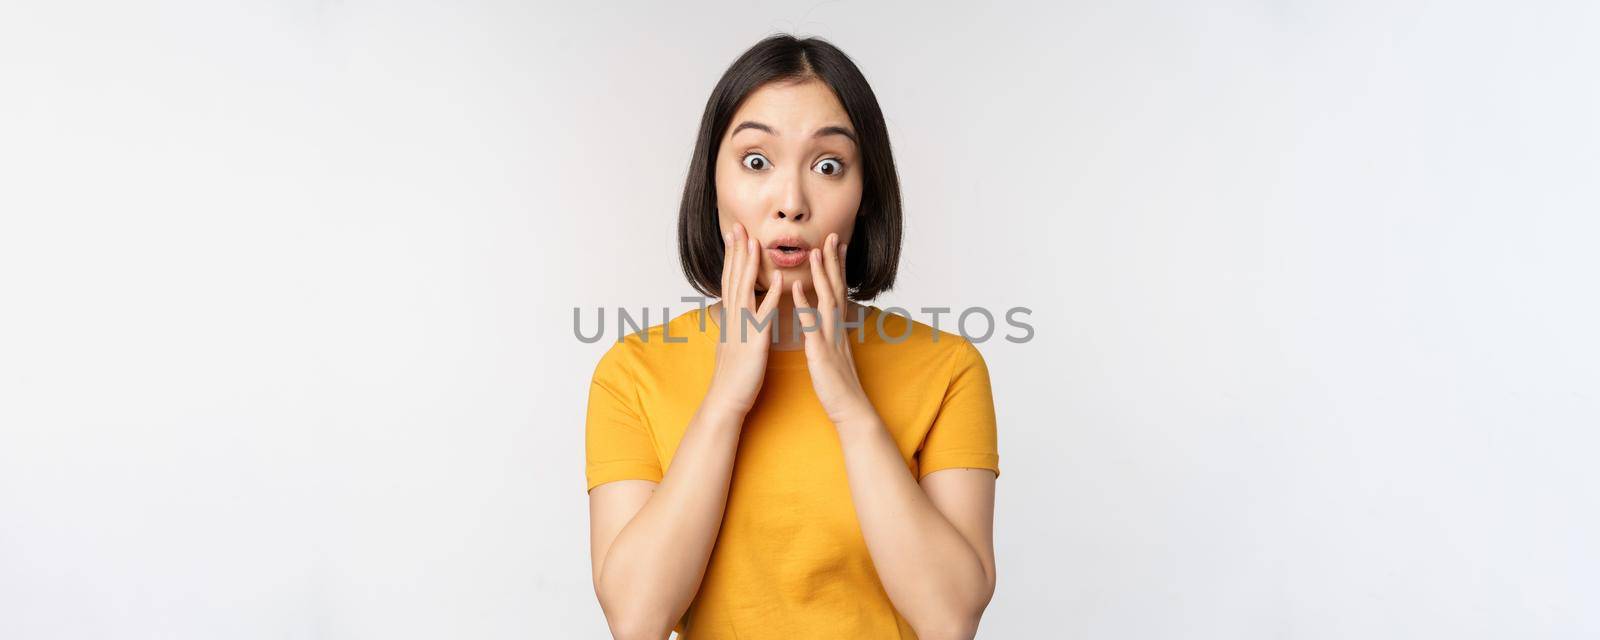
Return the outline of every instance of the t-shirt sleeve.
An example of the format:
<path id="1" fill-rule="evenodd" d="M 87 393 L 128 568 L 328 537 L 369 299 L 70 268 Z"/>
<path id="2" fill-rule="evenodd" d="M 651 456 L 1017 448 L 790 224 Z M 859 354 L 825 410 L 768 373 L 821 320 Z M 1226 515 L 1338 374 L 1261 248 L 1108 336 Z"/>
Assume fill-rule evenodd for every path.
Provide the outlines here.
<path id="1" fill-rule="evenodd" d="M 653 438 L 639 408 L 635 382 L 629 369 L 629 352 L 627 343 L 617 343 L 602 357 L 595 370 L 590 384 L 586 420 L 586 469 L 587 491 L 610 480 L 639 479 L 659 482 L 663 475 Z"/>
<path id="2" fill-rule="evenodd" d="M 919 455 L 918 479 L 934 471 L 950 468 L 978 468 L 991 470 L 999 477 L 996 418 L 988 369 L 981 354 L 973 344 L 963 340 L 939 411 L 926 437 Z"/>

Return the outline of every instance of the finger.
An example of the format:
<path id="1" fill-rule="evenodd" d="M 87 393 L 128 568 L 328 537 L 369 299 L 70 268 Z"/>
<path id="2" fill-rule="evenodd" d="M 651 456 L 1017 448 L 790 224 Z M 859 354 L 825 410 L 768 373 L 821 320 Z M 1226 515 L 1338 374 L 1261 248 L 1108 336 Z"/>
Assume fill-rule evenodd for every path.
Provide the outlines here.
<path id="1" fill-rule="evenodd" d="M 782 296 L 784 290 L 781 270 L 774 269 L 771 273 L 770 285 L 766 293 L 759 310 L 759 316 L 765 321 L 771 321 L 770 315 L 774 312 L 779 300 Z"/>
<path id="2" fill-rule="evenodd" d="M 737 295 L 744 262 L 742 258 L 746 244 L 742 225 L 734 223 L 732 233 L 733 242 L 731 245 L 729 259 L 730 263 L 729 290 L 725 291 L 723 297 L 726 302 L 730 303 L 738 300 Z"/>
<path id="3" fill-rule="evenodd" d="M 833 296 L 842 309 L 846 306 L 844 299 L 843 274 L 842 254 L 838 234 L 830 234 L 829 239 L 825 247 L 825 266 Z"/>
<path id="4" fill-rule="evenodd" d="M 817 306 L 822 336 L 832 342 L 834 338 L 834 328 L 833 324 L 834 302 L 829 281 L 823 265 L 823 250 L 814 248 L 809 260 L 812 276 L 813 288 L 817 296 Z"/>
<path id="5" fill-rule="evenodd" d="M 732 239 L 731 232 L 725 232 L 721 235 L 724 241 L 724 254 L 722 262 L 722 269 L 720 285 L 718 292 L 719 297 L 725 298 L 727 294 L 731 265 Z"/>
<path id="6" fill-rule="evenodd" d="M 817 329 L 818 321 L 814 313 L 801 310 L 806 309 L 812 309 L 810 302 L 806 298 L 801 281 L 797 280 L 790 286 L 801 329 L 803 339 L 809 342 L 819 338 L 819 333 Z"/>
<path id="7" fill-rule="evenodd" d="M 741 226 L 738 240 L 739 250 L 734 259 L 736 263 L 734 268 L 737 275 L 731 283 L 733 289 L 727 303 L 728 315 L 738 330 L 736 334 L 738 341 L 743 342 L 748 340 L 750 327 L 746 315 L 751 307 L 749 300 L 752 295 L 750 284 L 752 277 L 748 258 L 751 238 L 743 231 Z"/>
<path id="8" fill-rule="evenodd" d="M 848 244 L 840 242 L 840 265 L 841 283 L 844 291 L 848 292 L 848 272 L 847 267 L 848 263 L 847 256 Z"/>
<path id="9" fill-rule="evenodd" d="M 745 269 L 747 281 L 741 285 L 740 290 L 744 296 L 743 305 L 753 311 L 756 307 L 754 289 L 759 277 L 760 253 L 757 248 L 759 244 L 754 237 L 748 237 L 747 242 L 747 248 L 745 258 L 746 262 Z"/>

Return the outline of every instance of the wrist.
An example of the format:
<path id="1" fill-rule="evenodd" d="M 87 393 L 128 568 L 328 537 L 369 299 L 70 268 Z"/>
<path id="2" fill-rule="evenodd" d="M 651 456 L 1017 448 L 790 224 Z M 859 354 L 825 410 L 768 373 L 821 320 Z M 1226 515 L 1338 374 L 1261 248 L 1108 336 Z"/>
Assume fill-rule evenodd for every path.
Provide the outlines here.
<path id="1" fill-rule="evenodd" d="M 881 420 L 869 402 L 861 401 L 841 411 L 835 416 L 830 416 L 836 427 L 842 433 L 848 432 L 853 433 L 871 430 L 877 428 L 882 428 Z"/>
<path id="2" fill-rule="evenodd" d="M 752 408 L 752 404 L 736 400 L 723 393 L 720 393 L 714 386 L 704 398 L 701 404 L 700 411 L 710 417 L 730 418 L 741 421 Z"/>

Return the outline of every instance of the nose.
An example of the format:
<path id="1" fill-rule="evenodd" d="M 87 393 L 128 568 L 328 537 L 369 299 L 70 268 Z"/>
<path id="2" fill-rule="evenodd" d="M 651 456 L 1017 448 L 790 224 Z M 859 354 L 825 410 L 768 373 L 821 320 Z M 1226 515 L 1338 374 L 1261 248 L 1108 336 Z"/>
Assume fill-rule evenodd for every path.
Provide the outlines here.
<path id="1" fill-rule="evenodd" d="M 778 186 L 776 218 L 800 222 L 809 217 L 809 209 L 804 188 L 804 176 L 788 175 L 788 179 Z"/>

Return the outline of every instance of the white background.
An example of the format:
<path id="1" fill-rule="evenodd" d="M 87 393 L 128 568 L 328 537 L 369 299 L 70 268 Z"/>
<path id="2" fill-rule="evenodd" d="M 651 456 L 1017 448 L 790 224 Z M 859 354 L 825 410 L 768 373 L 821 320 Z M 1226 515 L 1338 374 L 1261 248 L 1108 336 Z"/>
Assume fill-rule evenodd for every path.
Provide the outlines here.
<path id="1" fill-rule="evenodd" d="M 603 638 L 606 629 L 589 580 L 582 424 L 589 376 L 604 346 L 572 337 L 573 306 L 687 311 L 672 230 L 700 111 L 717 77 L 741 51 L 774 30 L 829 37 L 862 65 L 887 115 L 906 200 L 907 236 L 899 286 L 876 305 L 1031 307 L 1032 343 L 985 342 L 1000 422 L 997 540 L 999 585 L 980 638 L 1576 638 L 1600 635 L 1599 325 L 1600 149 L 1600 12 L 1593 3 L 1151 2 L 1022 6 L 767 2 L 693 6 L 309 2 L 4 3 L 0 30 L 0 638 Z"/>

